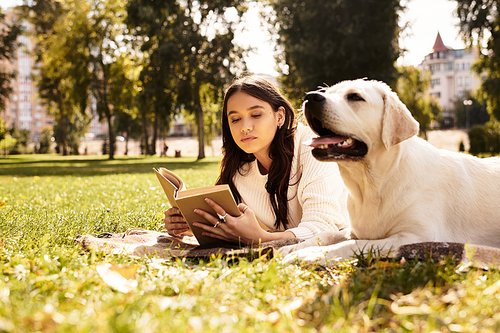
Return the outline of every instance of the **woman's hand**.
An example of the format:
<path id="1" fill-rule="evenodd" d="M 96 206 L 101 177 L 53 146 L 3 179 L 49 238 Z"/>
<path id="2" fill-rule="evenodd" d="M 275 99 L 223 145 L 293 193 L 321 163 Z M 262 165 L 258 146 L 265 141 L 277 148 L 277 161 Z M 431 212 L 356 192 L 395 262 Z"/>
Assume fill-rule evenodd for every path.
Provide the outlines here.
<path id="1" fill-rule="evenodd" d="M 216 213 L 222 217 L 221 219 L 217 218 L 205 211 L 200 209 L 195 209 L 195 213 L 201 216 L 214 225 L 212 226 L 198 222 L 194 222 L 193 225 L 204 230 L 203 235 L 227 241 L 232 241 L 241 242 L 245 244 L 256 244 L 260 242 L 264 242 L 271 239 L 268 239 L 270 234 L 260 227 L 259 223 L 252 209 L 242 203 L 237 206 L 242 214 L 239 216 L 232 216 L 226 213 L 222 207 L 212 200 L 207 198 L 206 202 L 214 209 Z"/>
<path id="2" fill-rule="evenodd" d="M 169 235 L 174 236 L 187 235 L 191 236 L 193 235 L 180 211 L 178 208 L 170 208 L 165 211 L 165 216 L 164 220 L 165 226 Z"/>

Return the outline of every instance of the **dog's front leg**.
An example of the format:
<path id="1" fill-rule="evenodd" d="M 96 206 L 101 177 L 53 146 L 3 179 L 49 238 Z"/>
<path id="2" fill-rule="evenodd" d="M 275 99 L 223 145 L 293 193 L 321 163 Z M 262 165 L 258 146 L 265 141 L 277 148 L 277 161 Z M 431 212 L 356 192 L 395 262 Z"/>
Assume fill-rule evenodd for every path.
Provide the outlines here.
<path id="1" fill-rule="evenodd" d="M 283 262 L 290 264 L 309 264 L 332 265 L 340 261 L 353 257 L 354 251 L 350 250 L 356 245 L 354 239 L 336 244 L 325 246 L 313 246 L 294 251 L 284 256 Z"/>
<path id="2" fill-rule="evenodd" d="M 314 264 L 331 265 L 342 260 L 353 258 L 358 254 L 365 254 L 369 251 L 373 251 L 374 256 L 392 256 L 397 255 L 398 249 L 401 245 L 413 243 L 418 241 L 415 237 L 399 235 L 384 239 L 374 240 L 349 240 L 337 244 L 325 246 L 314 246 L 307 248 L 303 248 L 285 255 L 283 259 L 284 263 L 295 263 L 299 262 L 309 264 Z"/>

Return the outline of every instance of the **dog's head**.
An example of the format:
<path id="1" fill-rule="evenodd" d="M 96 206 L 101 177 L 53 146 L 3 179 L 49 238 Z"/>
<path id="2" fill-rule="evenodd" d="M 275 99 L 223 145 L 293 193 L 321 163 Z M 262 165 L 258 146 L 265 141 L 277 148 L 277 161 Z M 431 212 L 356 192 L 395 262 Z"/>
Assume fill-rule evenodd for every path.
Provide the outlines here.
<path id="1" fill-rule="evenodd" d="M 303 108 L 306 119 L 312 129 L 319 136 L 305 143 L 314 148 L 312 152 L 316 159 L 326 161 L 340 161 L 345 160 L 356 161 L 363 160 L 366 155 L 375 150 L 382 149 L 387 150 L 418 133 L 419 125 L 405 106 L 394 92 L 384 82 L 361 80 L 345 81 L 331 87 L 308 93 L 305 98 Z"/>

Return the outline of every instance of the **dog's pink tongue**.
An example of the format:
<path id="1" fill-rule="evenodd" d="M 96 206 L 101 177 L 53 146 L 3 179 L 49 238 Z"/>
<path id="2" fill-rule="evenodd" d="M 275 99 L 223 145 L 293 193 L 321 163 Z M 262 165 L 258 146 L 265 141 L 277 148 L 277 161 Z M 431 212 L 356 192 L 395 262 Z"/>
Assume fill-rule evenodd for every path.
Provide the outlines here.
<path id="1" fill-rule="evenodd" d="M 331 135 L 333 136 L 323 136 L 311 139 L 312 140 L 304 141 L 303 143 L 304 145 L 314 147 L 321 145 L 325 145 L 332 144 L 334 145 L 342 142 L 348 139 L 347 137 L 341 136 L 335 136 Z"/>

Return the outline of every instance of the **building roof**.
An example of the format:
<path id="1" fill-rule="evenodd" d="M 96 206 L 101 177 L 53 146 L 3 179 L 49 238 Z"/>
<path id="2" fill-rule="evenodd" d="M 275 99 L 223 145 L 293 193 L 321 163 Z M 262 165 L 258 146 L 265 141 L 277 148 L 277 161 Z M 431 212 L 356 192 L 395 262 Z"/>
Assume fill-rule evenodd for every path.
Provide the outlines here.
<path id="1" fill-rule="evenodd" d="M 432 49 L 433 53 L 436 52 L 445 52 L 452 49 L 452 48 L 445 46 L 443 42 L 439 32 L 438 32 L 434 45 Z"/>

